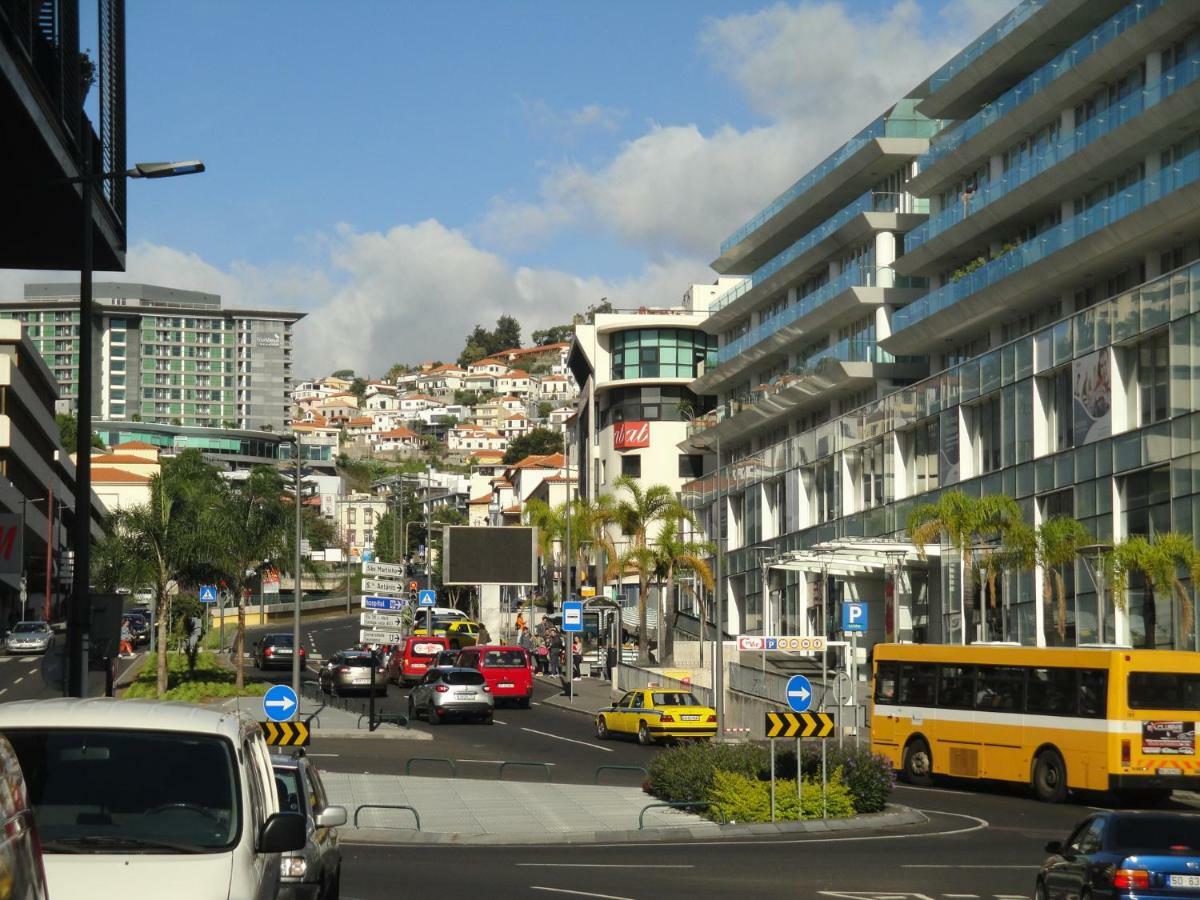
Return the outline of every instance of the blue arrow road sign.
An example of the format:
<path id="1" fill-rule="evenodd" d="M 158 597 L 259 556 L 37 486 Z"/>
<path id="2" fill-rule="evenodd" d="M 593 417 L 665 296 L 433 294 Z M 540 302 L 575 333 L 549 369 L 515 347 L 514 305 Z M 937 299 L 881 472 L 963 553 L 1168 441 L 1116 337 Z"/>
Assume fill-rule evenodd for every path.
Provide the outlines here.
<path id="1" fill-rule="evenodd" d="M 868 627 L 868 611 L 866 602 L 844 602 L 842 609 L 842 632 L 866 632 Z"/>
<path id="2" fill-rule="evenodd" d="M 263 696 L 263 710 L 269 720 L 279 722 L 292 720 L 297 706 L 297 696 L 290 686 L 282 684 L 275 684 Z"/>
<path id="3" fill-rule="evenodd" d="M 786 687 L 786 699 L 792 711 L 797 712 L 805 712 L 809 709 L 812 699 L 812 693 L 811 684 L 805 676 L 800 674 L 790 677 Z"/>
<path id="4" fill-rule="evenodd" d="M 562 630 L 566 632 L 578 632 L 583 630 L 583 603 L 579 601 L 565 601 L 562 606 Z"/>
<path id="5" fill-rule="evenodd" d="M 408 604 L 404 599 L 374 596 L 363 596 L 361 602 L 362 608 L 370 610 L 390 610 L 397 611 L 405 609 Z"/>
<path id="6" fill-rule="evenodd" d="M 214 603 L 218 602 L 217 589 L 215 585 L 201 585 L 199 588 L 199 600 L 203 603 Z"/>
<path id="7" fill-rule="evenodd" d="M 421 589 L 418 593 L 418 603 L 419 607 L 426 608 L 436 606 L 436 591 L 432 589 Z"/>

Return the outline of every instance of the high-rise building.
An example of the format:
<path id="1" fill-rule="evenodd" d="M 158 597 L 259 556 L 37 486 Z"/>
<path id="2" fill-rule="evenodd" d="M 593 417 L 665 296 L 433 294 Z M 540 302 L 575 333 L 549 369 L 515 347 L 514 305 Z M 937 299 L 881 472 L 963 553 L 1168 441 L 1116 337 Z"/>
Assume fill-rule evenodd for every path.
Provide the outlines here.
<path id="1" fill-rule="evenodd" d="M 1083 523 L 1101 546 L 1134 535 L 1200 531 L 1200 169 L 1200 6 L 1167 0 L 1025 0 L 723 242 L 716 269 L 745 279 L 716 299 L 703 327 L 719 337 L 718 363 L 692 384 L 694 393 L 716 395 L 715 411 L 692 421 L 691 448 L 720 449 L 719 472 L 685 487 L 686 498 L 725 541 L 729 631 L 838 635 L 840 602 L 865 599 L 871 609 L 869 640 L 1008 641 L 1032 645 L 1109 642 L 1196 649 L 1197 620 L 1176 596 L 1153 592 L 1136 576 L 1122 605 L 1097 588 L 1098 570 L 1082 559 L 1061 568 L 1067 599 L 1061 608 L 1043 571 L 1007 567 L 991 586 L 964 577 L 956 551 L 918 553 L 905 534 L 909 512 L 951 487 L 973 496 L 1006 494 L 1016 498 L 1031 526 L 1063 513 Z M 966 548 L 983 559 L 990 547 Z"/>
<path id="2" fill-rule="evenodd" d="M 96 353 L 93 377 L 93 405 L 97 419 L 258 430 L 284 431 L 289 420 L 289 390 L 292 378 L 292 327 L 304 314 L 266 309 L 224 309 L 219 295 L 150 285 L 111 282 L 94 284 Z M 80 329 L 78 284 L 28 284 L 23 300 L 0 301 L 0 318 L 19 319 L 61 386 L 60 410 L 74 413 L 77 398 Z"/>

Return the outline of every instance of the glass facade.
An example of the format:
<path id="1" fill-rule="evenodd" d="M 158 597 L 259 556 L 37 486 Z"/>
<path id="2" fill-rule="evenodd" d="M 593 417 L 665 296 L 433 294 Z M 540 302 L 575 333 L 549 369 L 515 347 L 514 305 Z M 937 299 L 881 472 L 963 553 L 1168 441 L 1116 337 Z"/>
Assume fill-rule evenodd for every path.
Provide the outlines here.
<path id="1" fill-rule="evenodd" d="M 650 328 L 616 332 L 611 335 L 612 380 L 643 379 L 695 379 L 699 373 L 699 364 L 716 365 L 718 337 L 693 329 L 667 328 Z"/>

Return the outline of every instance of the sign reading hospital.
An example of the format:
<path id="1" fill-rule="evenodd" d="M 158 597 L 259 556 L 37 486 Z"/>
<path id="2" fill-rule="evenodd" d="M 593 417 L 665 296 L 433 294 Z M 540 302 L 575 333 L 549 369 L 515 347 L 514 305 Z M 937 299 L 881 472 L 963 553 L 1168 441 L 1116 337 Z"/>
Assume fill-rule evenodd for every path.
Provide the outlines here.
<path id="1" fill-rule="evenodd" d="M 823 652 L 826 648 L 826 639 L 821 636 L 777 636 L 739 635 L 737 639 L 737 649 L 743 651 Z"/>
<path id="2" fill-rule="evenodd" d="M 613 430 L 613 449 L 618 450 L 644 448 L 650 446 L 650 423 L 646 421 L 627 421 L 614 423 Z"/>

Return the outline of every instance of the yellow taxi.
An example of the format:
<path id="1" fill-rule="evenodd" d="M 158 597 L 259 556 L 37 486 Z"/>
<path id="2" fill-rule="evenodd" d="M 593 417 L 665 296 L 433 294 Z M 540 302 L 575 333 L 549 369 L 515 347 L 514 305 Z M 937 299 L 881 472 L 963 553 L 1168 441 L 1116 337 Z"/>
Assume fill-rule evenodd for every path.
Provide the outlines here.
<path id="1" fill-rule="evenodd" d="M 458 620 L 448 623 L 444 633 L 449 640 L 451 647 L 460 649 L 469 646 L 473 646 L 478 643 L 479 633 L 481 627 L 479 623 L 467 620 Z"/>
<path id="2" fill-rule="evenodd" d="M 692 693 L 676 689 L 648 688 L 628 691 L 614 706 L 602 709 L 596 715 L 596 735 L 603 740 L 617 734 L 636 735 L 638 742 L 644 745 L 667 739 L 708 739 L 716 735 L 718 726 L 715 709 L 702 704 Z"/>

